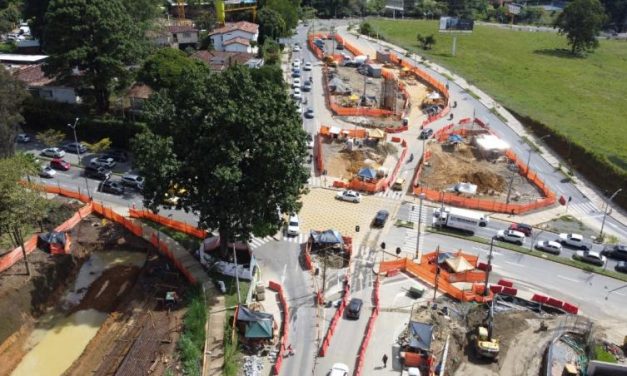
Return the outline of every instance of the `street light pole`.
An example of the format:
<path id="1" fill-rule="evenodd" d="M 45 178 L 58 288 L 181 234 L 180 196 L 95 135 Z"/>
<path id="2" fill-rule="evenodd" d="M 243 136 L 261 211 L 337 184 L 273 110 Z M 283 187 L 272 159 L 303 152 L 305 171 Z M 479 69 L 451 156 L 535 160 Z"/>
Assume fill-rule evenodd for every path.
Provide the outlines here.
<path id="1" fill-rule="evenodd" d="M 419 208 L 419 216 L 418 221 L 417 236 L 416 253 L 416 257 L 420 263 L 421 256 L 420 243 L 421 230 L 422 224 L 422 215 L 423 199 L 425 198 L 425 194 L 421 192 L 419 195 L 419 201 L 420 199 Z"/>
<path id="2" fill-rule="evenodd" d="M 615 196 L 620 192 L 622 191 L 622 188 L 619 188 L 618 190 L 611 195 L 607 202 L 604 210 L 604 214 L 602 222 L 602 225 L 600 230 L 599 237 L 601 240 L 603 237 L 603 231 L 606 219 L 606 218 L 610 203 Z"/>
<path id="3" fill-rule="evenodd" d="M 529 176 L 530 168 L 530 164 L 531 156 L 533 149 L 530 144 L 529 153 L 526 166 L 527 172 L 527 177 Z M 546 138 L 550 137 L 550 133 L 539 138 L 539 141 L 541 141 Z"/>
<path id="4" fill-rule="evenodd" d="M 484 283 L 484 296 L 488 296 L 489 295 L 488 290 L 488 286 L 489 276 L 491 269 L 491 261 L 493 257 L 492 255 L 493 249 L 493 244 L 495 239 L 494 235 L 491 239 L 489 252 L 487 260 L 488 262 L 486 270 L 486 275 Z"/>
<path id="5" fill-rule="evenodd" d="M 78 162 L 79 168 L 81 165 L 81 159 L 80 146 L 78 142 L 77 136 L 76 129 L 79 119 L 78 116 L 75 120 L 74 124 L 67 123 L 69 124 L 66 125 L 71 128 L 73 131 L 74 138 L 75 142 L 76 151 L 78 158 Z M 88 195 L 90 198 L 92 197 L 90 191 L 87 176 L 84 176 L 85 180 L 86 187 Z"/>

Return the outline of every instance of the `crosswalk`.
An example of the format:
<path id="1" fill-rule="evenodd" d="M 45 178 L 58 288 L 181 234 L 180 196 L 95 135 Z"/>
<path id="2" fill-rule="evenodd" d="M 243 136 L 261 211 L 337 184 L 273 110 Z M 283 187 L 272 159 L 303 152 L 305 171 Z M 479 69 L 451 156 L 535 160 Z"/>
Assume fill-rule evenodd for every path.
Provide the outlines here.
<path id="1" fill-rule="evenodd" d="M 573 214 L 577 217 L 581 216 L 594 218 L 595 217 L 599 217 L 603 216 L 603 211 L 596 208 L 592 202 L 589 201 L 585 202 L 568 205 L 568 212 Z"/>
<path id="2" fill-rule="evenodd" d="M 304 236 L 302 233 L 297 236 L 286 236 L 284 233 L 280 236 L 273 237 L 271 236 L 267 236 L 262 238 L 253 236 L 249 243 L 248 242 L 249 248 L 253 250 L 271 242 L 281 241 L 293 243 L 297 244 L 301 244 L 305 242 L 304 240 Z"/>
<path id="3" fill-rule="evenodd" d="M 401 191 L 393 191 L 395 190 L 388 189 L 388 190 L 375 193 L 375 196 L 378 197 L 390 198 L 390 199 L 399 201 L 403 199 L 404 195 L 405 194 Z"/>

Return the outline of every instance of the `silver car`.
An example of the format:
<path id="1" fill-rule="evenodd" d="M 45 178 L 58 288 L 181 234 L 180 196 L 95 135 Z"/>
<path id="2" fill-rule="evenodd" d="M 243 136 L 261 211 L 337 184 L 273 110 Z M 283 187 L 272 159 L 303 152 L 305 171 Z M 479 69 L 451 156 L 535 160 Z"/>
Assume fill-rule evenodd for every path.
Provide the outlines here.
<path id="1" fill-rule="evenodd" d="M 558 255 L 561 253 L 562 247 L 560 243 L 553 241 L 538 241 L 535 246 L 536 249 L 542 251 L 553 254 Z"/>
<path id="2" fill-rule="evenodd" d="M 336 195 L 336 199 L 355 203 L 359 203 L 361 200 L 361 196 L 358 192 L 350 190 L 344 190 L 346 191 L 338 192 Z"/>
<path id="3" fill-rule="evenodd" d="M 56 147 L 51 147 L 53 148 L 47 148 L 42 150 L 41 155 L 54 158 L 61 158 L 65 155 L 65 151 L 61 149 Z"/>

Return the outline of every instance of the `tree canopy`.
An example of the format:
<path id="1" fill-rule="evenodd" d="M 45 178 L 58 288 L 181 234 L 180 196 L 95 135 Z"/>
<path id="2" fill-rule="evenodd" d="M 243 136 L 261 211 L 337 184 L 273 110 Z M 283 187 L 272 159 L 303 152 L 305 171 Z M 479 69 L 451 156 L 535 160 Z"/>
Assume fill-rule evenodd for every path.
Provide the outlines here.
<path id="1" fill-rule="evenodd" d="M 127 66 L 133 64 L 141 57 L 143 50 L 141 28 L 134 22 L 121 0 L 52 0 L 45 15 L 44 44 L 44 51 L 50 55 L 46 67 L 47 73 L 56 74 L 62 79 L 72 76 L 74 68 L 78 68 L 81 72 L 80 88 L 84 95 L 88 95 L 94 98 L 99 111 L 103 112 L 109 109 L 109 98 L 116 80 L 122 81 L 128 74 Z"/>
<path id="2" fill-rule="evenodd" d="M 286 36 L 288 29 L 285 21 L 278 12 L 270 8 L 263 8 L 258 12 L 259 34 L 259 43 L 263 43 L 266 38 L 270 38 L 276 40 L 280 37 Z"/>
<path id="3" fill-rule="evenodd" d="M 559 29 L 560 34 L 566 35 L 572 54 L 578 54 L 598 47 L 598 42 L 597 37 L 606 19 L 604 9 L 599 0 L 574 0 L 568 4 L 560 14 L 556 20 L 555 26 Z"/>
<path id="4" fill-rule="evenodd" d="M 601 0 L 601 1 L 605 8 L 608 16 L 608 20 L 617 32 L 621 32 L 624 30 L 627 19 L 627 0 Z"/>
<path id="5" fill-rule="evenodd" d="M 172 48 L 163 48 L 158 50 L 146 59 L 142 67 L 136 76 L 138 80 L 150 86 L 155 90 L 172 88 L 177 85 L 184 72 L 194 69 L 205 69 L 205 64 L 201 61 L 190 58 L 181 50 Z"/>
<path id="6" fill-rule="evenodd" d="M 23 103 L 28 95 L 21 82 L 17 81 L 6 69 L 0 67 L 0 158 L 4 158 L 13 155 L 15 146 L 16 128 L 23 120 L 21 113 Z"/>
<path id="7" fill-rule="evenodd" d="M 21 4 L 19 0 L 0 0 L 0 33 L 5 33 L 11 31 L 19 21 L 21 16 L 20 11 L 20 6 Z"/>
<path id="8" fill-rule="evenodd" d="M 286 93 L 283 82 L 277 84 L 274 71 L 252 73 L 247 67 L 236 65 L 219 74 L 206 74 L 197 70 L 186 71 L 177 85 L 170 90 L 157 92 L 146 104 L 149 129 L 135 138 L 133 142 L 137 168 L 145 177 L 144 204 L 155 211 L 163 201 L 168 190 L 185 191 L 176 206 L 199 215 L 199 227 L 220 232 L 223 250 L 228 241 L 249 239 L 251 235 L 267 235 L 275 233 L 280 227 L 282 220 L 277 214 L 277 207 L 287 214 L 299 208 L 298 200 L 308 176 L 303 166 L 307 154 L 305 136 L 295 106 Z"/>

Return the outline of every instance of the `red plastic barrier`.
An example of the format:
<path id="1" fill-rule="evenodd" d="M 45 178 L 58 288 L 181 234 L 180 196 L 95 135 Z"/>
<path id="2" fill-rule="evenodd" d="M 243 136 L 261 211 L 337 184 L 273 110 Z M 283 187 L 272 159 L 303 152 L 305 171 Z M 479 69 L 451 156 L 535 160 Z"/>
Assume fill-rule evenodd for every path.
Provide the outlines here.
<path id="1" fill-rule="evenodd" d="M 396 275 L 400 273 L 400 270 L 399 269 L 396 269 L 388 271 L 386 275 L 387 277 L 391 277 Z"/>
<path id="2" fill-rule="evenodd" d="M 547 305 L 558 308 L 563 308 L 564 302 L 560 300 L 553 298 L 549 297 L 546 303 L 546 305 Z"/>
<path id="3" fill-rule="evenodd" d="M 575 306 L 568 303 L 564 302 L 562 309 L 567 312 L 573 314 L 578 314 L 578 307 Z"/>
<path id="4" fill-rule="evenodd" d="M 279 375 L 282 365 L 284 354 L 285 349 L 288 342 L 288 338 L 289 329 L 288 331 L 289 319 L 289 308 L 286 299 L 284 295 L 282 286 L 278 283 L 273 281 L 269 281 L 269 288 L 272 290 L 277 291 L 279 296 L 279 300 L 283 310 L 283 314 L 281 327 L 280 334 L 280 342 L 279 351 L 275 360 L 275 363 L 272 367 L 272 375 Z"/>
<path id="5" fill-rule="evenodd" d="M 549 298 L 546 296 L 539 294 L 534 294 L 531 299 L 531 301 L 537 302 L 543 304 L 545 304 Z"/>
<path id="6" fill-rule="evenodd" d="M 503 287 L 501 294 L 515 296 L 517 295 L 517 289 L 515 288 L 507 287 Z"/>
<path id="7" fill-rule="evenodd" d="M 503 286 L 497 285 L 492 285 L 491 284 L 490 289 L 494 294 L 499 294 L 503 290 Z"/>
<path id="8" fill-rule="evenodd" d="M 484 271 L 488 271 L 488 269 L 492 270 L 492 265 L 489 265 L 485 263 L 481 262 L 477 264 L 477 269 Z"/>
<path id="9" fill-rule="evenodd" d="M 272 281 L 269 281 L 269 288 L 274 291 L 278 292 L 282 290 L 282 288 L 280 284 L 276 282 Z"/>
<path id="10" fill-rule="evenodd" d="M 360 348 L 356 362 L 354 371 L 353 376 L 360 376 L 362 373 L 363 365 L 365 359 L 368 346 L 370 340 L 373 332 L 376 319 L 378 317 L 379 307 L 379 281 L 378 277 L 374 280 L 373 289 L 373 294 L 372 298 L 374 306 L 371 315 L 367 324 L 366 330 Z"/>
<path id="11" fill-rule="evenodd" d="M 391 140 L 391 142 L 399 143 L 402 140 L 398 137 L 392 137 Z"/>
<path id="12" fill-rule="evenodd" d="M 502 279 L 498 281 L 498 285 L 504 286 L 507 287 L 513 287 L 513 282 L 512 282 L 508 280 Z"/>

